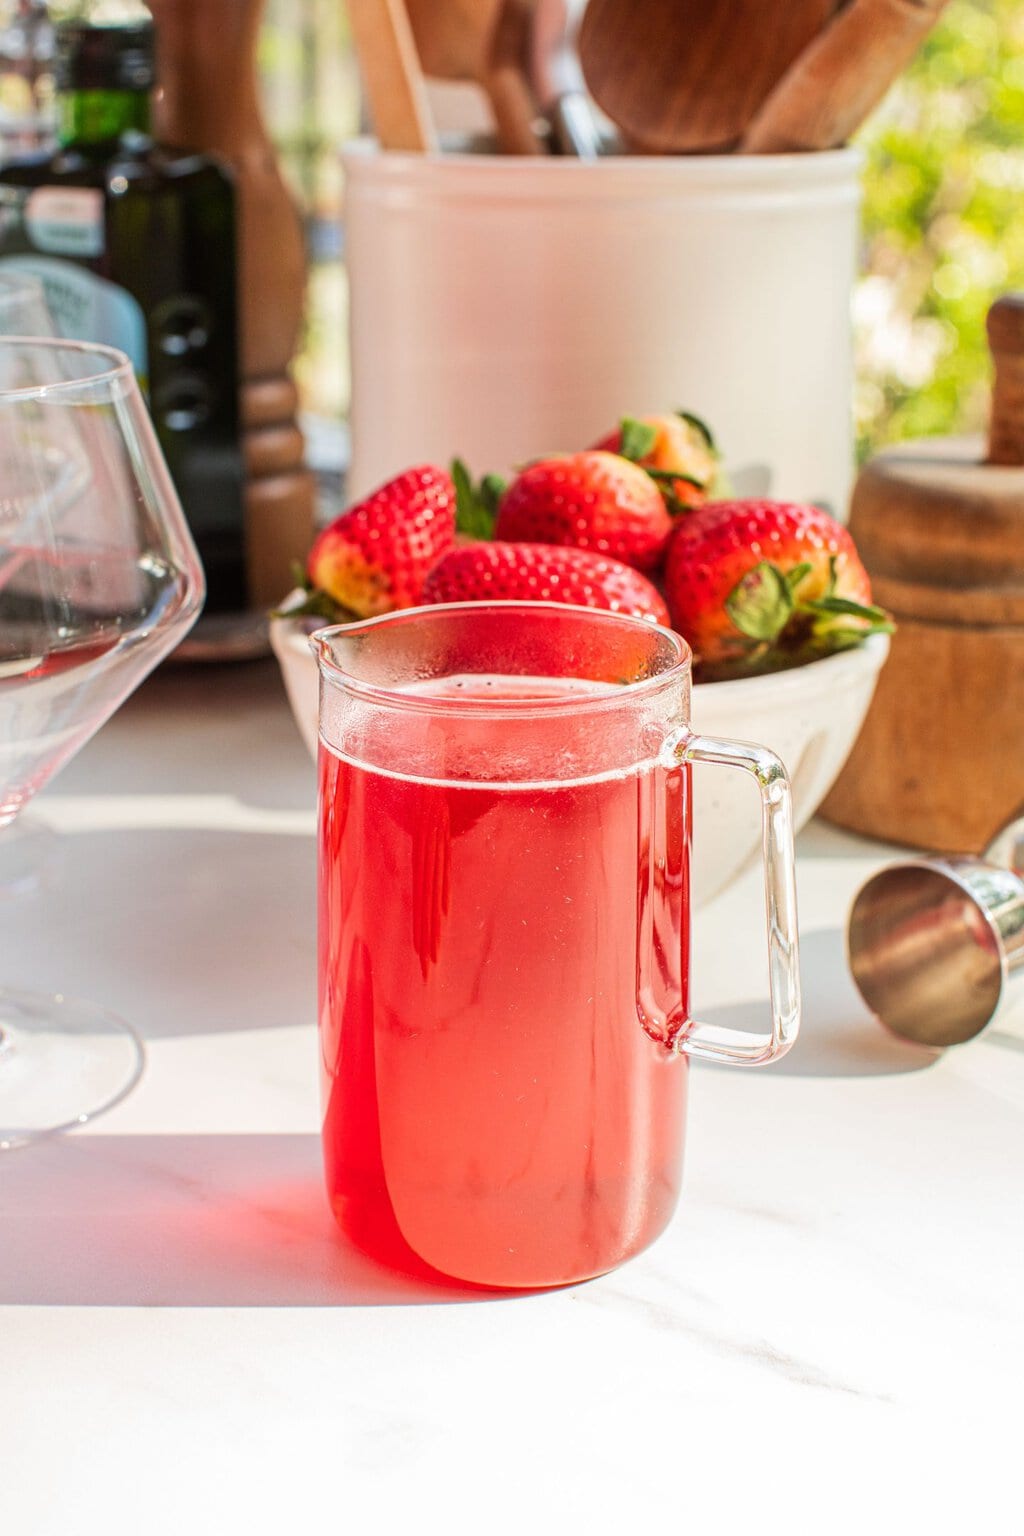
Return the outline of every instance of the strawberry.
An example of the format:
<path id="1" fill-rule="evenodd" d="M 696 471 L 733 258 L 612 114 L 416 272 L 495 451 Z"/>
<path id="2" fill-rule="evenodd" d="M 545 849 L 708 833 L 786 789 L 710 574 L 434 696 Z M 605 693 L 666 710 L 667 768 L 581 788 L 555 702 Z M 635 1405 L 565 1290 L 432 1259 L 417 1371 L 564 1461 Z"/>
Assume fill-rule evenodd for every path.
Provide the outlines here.
<path id="1" fill-rule="evenodd" d="M 887 614 L 872 605 L 870 583 L 848 531 L 815 506 L 763 500 L 707 503 L 677 522 L 666 558 L 665 587 L 674 626 L 693 647 L 703 679 L 795 665 L 859 643 L 870 632 L 892 630 Z"/>
<path id="2" fill-rule="evenodd" d="M 394 478 L 333 520 L 316 538 L 308 555 L 306 574 L 309 599 L 299 611 L 314 612 L 327 617 L 354 615 L 363 618 L 418 604 L 428 570 L 453 546 L 455 531 L 455 490 L 451 477 L 441 468 L 425 464 Z"/>
<path id="3" fill-rule="evenodd" d="M 609 451 L 622 455 L 646 470 L 659 482 L 674 511 L 703 503 L 718 473 L 718 454 L 711 432 L 699 418 L 685 411 L 670 414 L 623 418 L 618 428 L 594 445 L 595 449 Z"/>
<path id="4" fill-rule="evenodd" d="M 591 551 L 543 544 L 496 541 L 471 543 L 453 549 L 441 559 L 428 576 L 423 595 L 425 603 L 490 600 L 499 601 L 517 600 L 550 601 L 614 611 L 664 624 L 668 622 L 668 610 L 660 594 L 647 579 L 631 567 Z"/>
<path id="5" fill-rule="evenodd" d="M 588 451 L 537 461 L 527 466 L 510 484 L 500 499 L 494 535 L 498 540 L 577 547 L 647 571 L 658 564 L 671 531 L 671 520 L 660 491 L 649 475 L 618 455 L 601 451 Z"/>

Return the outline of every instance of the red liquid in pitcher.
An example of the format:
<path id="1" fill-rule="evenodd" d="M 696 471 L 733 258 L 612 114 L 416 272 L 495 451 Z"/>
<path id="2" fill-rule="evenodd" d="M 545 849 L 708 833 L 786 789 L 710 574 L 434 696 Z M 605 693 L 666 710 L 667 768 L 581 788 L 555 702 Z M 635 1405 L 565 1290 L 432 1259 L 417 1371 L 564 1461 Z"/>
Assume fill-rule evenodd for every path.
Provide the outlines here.
<path id="1" fill-rule="evenodd" d="M 687 1006 L 689 772 L 651 766 L 567 782 L 442 782 L 348 759 L 320 745 L 320 1008 L 326 1177 L 334 1215 L 354 1240 L 383 1261 L 408 1269 L 418 1261 L 448 1276 L 506 1288 L 561 1284 L 604 1272 L 652 1242 L 672 1214 L 680 1179 L 688 1062 L 669 1048 Z M 459 737 L 444 775 L 458 780 L 458 756 L 501 772 L 502 720 L 455 720 L 412 714 L 389 722 L 391 732 L 451 732 Z M 430 684 L 430 691 L 562 694 L 588 687 L 559 680 L 473 678 Z M 538 718 L 529 729 L 550 735 L 553 761 L 565 718 Z"/>

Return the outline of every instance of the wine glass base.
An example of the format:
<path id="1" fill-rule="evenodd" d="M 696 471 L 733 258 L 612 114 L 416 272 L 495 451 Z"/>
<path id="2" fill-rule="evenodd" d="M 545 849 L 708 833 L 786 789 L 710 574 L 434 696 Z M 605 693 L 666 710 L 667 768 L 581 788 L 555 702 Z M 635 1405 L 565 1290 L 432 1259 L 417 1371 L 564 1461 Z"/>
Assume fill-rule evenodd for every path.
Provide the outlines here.
<path id="1" fill-rule="evenodd" d="M 65 997 L 4 989 L 0 991 L 0 1152 L 83 1125 L 118 1104 L 136 1085 L 144 1066 L 144 1046 L 130 1025 L 97 1005 Z"/>

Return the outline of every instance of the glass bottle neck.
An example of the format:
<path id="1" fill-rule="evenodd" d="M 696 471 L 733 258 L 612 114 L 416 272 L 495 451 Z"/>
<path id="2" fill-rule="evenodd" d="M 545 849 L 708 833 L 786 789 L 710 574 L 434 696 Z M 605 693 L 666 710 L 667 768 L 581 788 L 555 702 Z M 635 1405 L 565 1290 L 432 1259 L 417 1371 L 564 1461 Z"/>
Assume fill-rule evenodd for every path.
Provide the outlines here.
<path id="1" fill-rule="evenodd" d="M 97 90 L 61 92 L 57 102 L 58 138 L 62 146 L 95 146 L 114 142 L 130 130 L 148 134 L 151 124 L 150 101 L 147 93 L 135 91 Z"/>

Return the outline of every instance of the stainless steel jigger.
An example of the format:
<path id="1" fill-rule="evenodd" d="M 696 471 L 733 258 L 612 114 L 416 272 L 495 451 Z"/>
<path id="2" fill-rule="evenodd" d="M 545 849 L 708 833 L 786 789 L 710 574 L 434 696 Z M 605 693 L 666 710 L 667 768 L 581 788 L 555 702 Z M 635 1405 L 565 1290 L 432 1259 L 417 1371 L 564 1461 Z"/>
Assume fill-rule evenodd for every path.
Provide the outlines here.
<path id="1" fill-rule="evenodd" d="M 966 1042 L 981 1033 L 1007 1003 L 1014 972 L 1019 986 L 1024 973 L 1024 873 L 995 862 L 996 858 L 1018 860 L 1024 848 L 1023 819 L 1003 830 L 981 858 L 953 856 L 917 859 L 890 865 L 869 879 L 853 900 L 847 929 L 847 954 L 852 976 L 868 1007 L 896 1034 L 922 1044 L 941 1047 Z"/>

